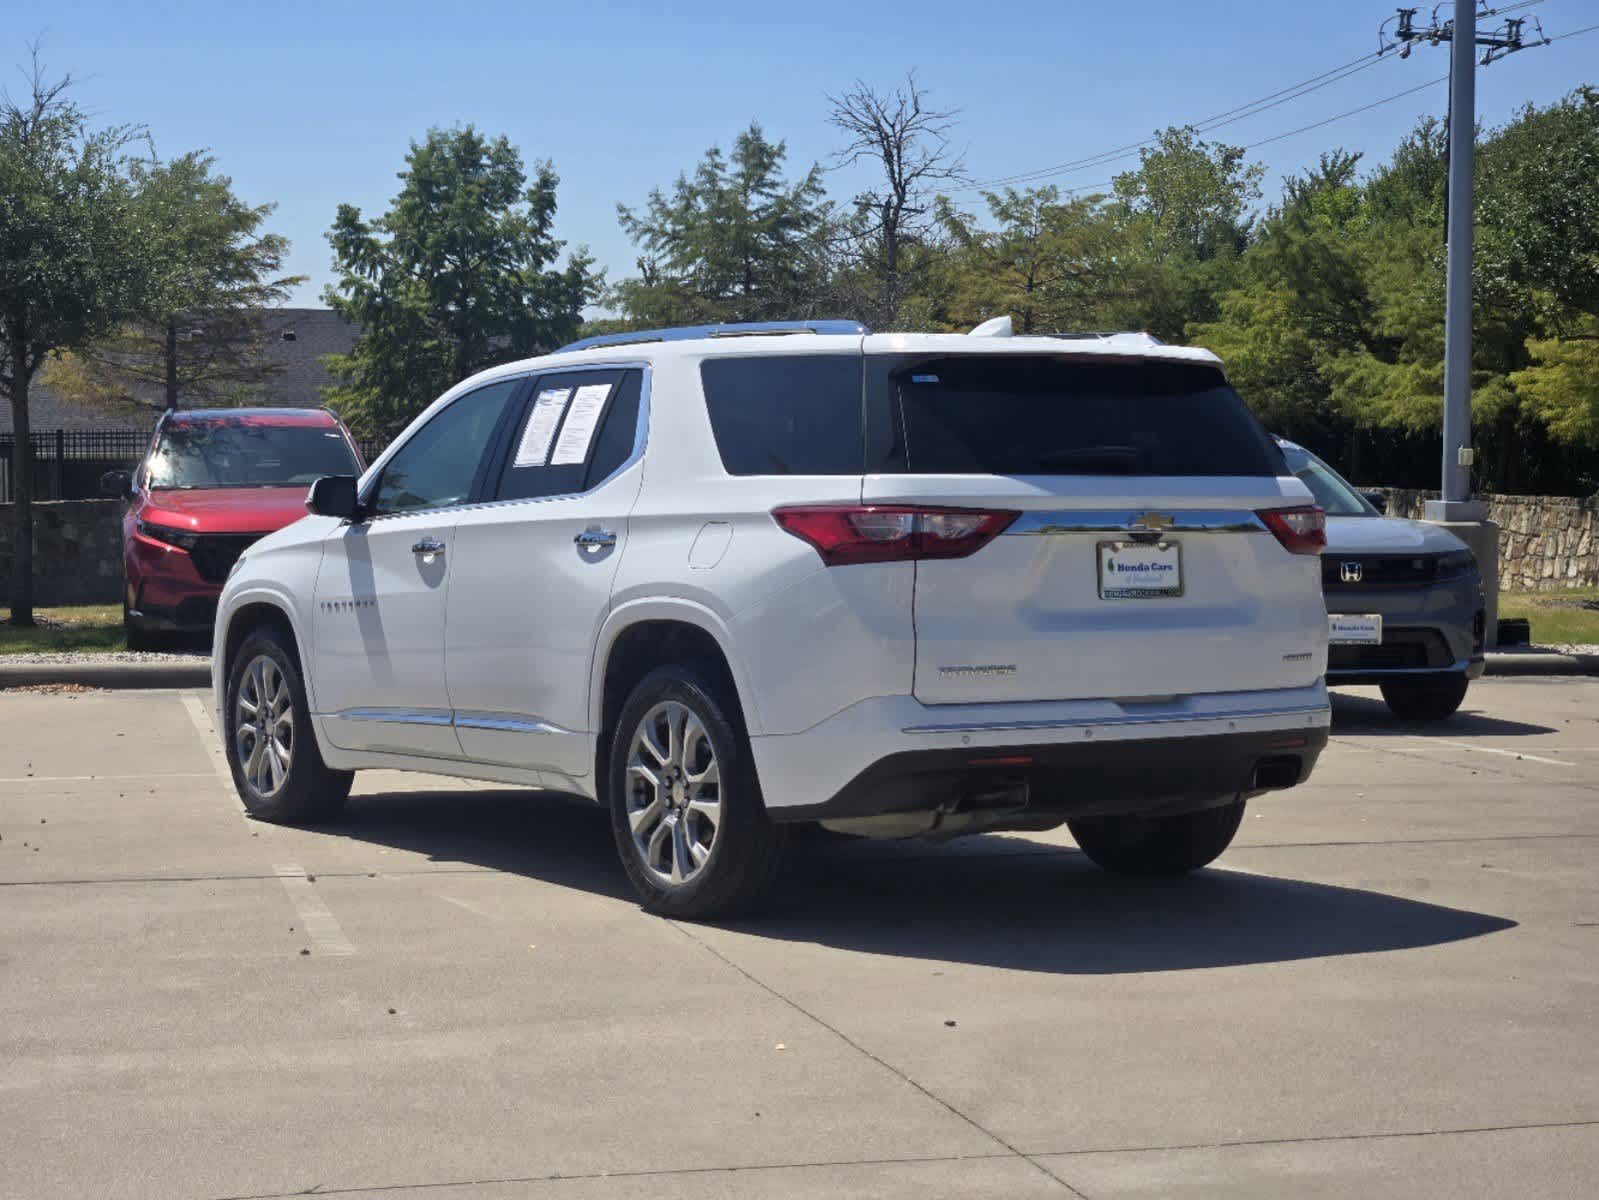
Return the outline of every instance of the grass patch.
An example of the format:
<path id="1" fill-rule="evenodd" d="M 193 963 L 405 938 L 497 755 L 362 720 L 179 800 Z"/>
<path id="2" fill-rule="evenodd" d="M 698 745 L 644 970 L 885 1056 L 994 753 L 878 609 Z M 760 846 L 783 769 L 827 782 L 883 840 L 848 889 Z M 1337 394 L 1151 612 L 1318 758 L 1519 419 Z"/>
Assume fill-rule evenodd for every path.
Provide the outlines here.
<path id="1" fill-rule="evenodd" d="M 1498 614 L 1500 618 L 1513 617 L 1526 618 L 1530 623 L 1531 641 L 1535 644 L 1599 644 L 1599 588 L 1581 588 L 1544 592 L 1506 592 L 1500 594 Z"/>
<path id="2" fill-rule="evenodd" d="M 7 607 L 0 610 L 0 655 L 80 651 L 118 651 L 126 649 L 120 604 L 35 609 L 36 627 L 20 629 L 9 624 L 10 611 Z"/>

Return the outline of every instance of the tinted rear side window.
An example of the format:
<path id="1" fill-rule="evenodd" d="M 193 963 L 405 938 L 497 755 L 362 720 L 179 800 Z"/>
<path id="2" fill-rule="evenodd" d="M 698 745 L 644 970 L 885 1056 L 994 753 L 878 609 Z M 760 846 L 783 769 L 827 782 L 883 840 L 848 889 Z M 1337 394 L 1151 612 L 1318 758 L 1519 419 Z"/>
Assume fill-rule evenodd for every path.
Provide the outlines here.
<path id="1" fill-rule="evenodd" d="M 703 362 L 701 372 L 711 424 L 723 465 L 731 475 L 817 475 L 862 474 L 863 468 L 862 395 L 862 359 L 860 355 L 808 356 L 715 359 Z"/>
<path id="2" fill-rule="evenodd" d="M 894 364 L 885 377 L 898 402 L 908 469 L 913 472 L 1027 475 L 1274 476 L 1288 473 L 1280 451 L 1215 366 L 1169 362 L 1113 362 L 995 355 L 910 361 Z"/>

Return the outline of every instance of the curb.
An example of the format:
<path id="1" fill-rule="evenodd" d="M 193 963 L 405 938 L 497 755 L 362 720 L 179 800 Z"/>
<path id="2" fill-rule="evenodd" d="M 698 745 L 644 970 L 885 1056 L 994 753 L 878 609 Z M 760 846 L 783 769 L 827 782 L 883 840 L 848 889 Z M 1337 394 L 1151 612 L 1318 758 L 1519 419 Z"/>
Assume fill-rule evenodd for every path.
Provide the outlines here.
<path id="1" fill-rule="evenodd" d="M 1490 652 L 1486 655 L 1486 674 L 1493 676 L 1599 676 L 1599 654 L 1570 654 L 1558 652 L 1529 650 Z"/>
<path id="2" fill-rule="evenodd" d="M 0 659 L 0 692 L 8 688 L 57 684 L 72 684 L 105 689 L 142 689 L 209 688 L 211 684 L 209 661 L 194 663 L 164 662 L 9 664 Z"/>

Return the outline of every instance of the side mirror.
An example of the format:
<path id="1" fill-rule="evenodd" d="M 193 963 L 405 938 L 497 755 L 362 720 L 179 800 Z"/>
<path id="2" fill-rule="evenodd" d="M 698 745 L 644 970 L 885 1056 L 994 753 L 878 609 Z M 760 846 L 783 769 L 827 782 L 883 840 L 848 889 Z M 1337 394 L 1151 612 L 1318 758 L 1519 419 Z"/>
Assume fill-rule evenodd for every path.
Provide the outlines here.
<path id="1" fill-rule="evenodd" d="M 99 490 L 103 496 L 125 499 L 130 499 L 132 495 L 132 476 L 130 472 L 122 470 L 114 470 L 104 473 L 99 479 Z"/>
<path id="2" fill-rule="evenodd" d="M 1387 498 L 1384 493 L 1375 491 L 1361 492 L 1362 497 L 1369 503 L 1381 514 L 1387 514 Z"/>
<path id="3" fill-rule="evenodd" d="M 358 514 L 357 481 L 356 476 L 324 476 L 313 483 L 307 496 L 306 507 L 312 514 L 348 520 L 354 520 Z"/>

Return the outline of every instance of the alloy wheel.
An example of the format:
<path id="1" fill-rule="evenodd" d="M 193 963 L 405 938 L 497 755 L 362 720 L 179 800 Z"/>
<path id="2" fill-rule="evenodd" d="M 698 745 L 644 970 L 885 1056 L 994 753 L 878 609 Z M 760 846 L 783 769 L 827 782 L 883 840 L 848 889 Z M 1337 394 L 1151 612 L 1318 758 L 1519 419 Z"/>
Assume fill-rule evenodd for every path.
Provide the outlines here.
<path id="1" fill-rule="evenodd" d="M 649 709 L 632 735 L 626 767 L 626 809 L 633 845 L 647 869 L 661 884 L 680 885 L 692 880 L 710 859 L 722 822 L 719 765 L 714 747 L 701 718 L 682 702 L 666 700 Z"/>
<path id="2" fill-rule="evenodd" d="M 253 789 L 263 797 L 271 797 L 281 789 L 288 777 L 294 754 L 294 704 L 289 684 L 275 660 L 267 655 L 259 655 L 250 661 L 240 680 L 235 703 L 235 752 L 243 774 Z"/>

